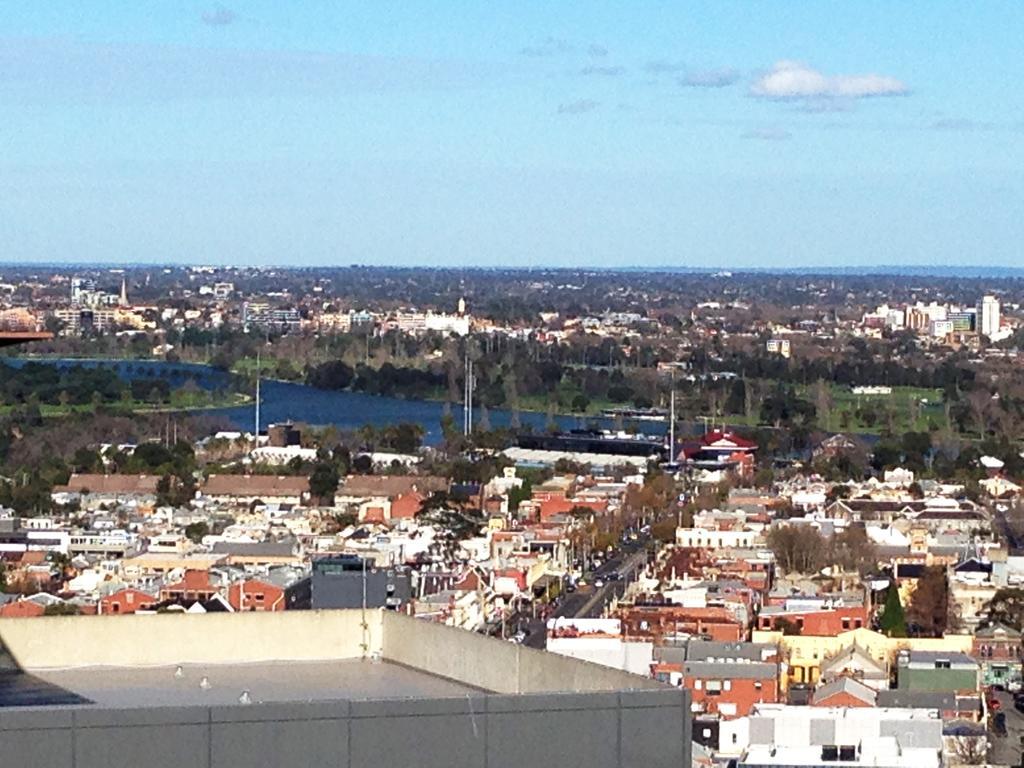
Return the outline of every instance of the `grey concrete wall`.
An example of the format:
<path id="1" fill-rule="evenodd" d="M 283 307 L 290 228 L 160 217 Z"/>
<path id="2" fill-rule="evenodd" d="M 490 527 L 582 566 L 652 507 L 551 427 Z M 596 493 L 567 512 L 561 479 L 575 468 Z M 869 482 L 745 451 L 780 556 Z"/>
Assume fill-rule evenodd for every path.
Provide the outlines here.
<path id="1" fill-rule="evenodd" d="M 670 689 L 657 691 L 521 696 L 474 695 L 460 698 L 281 704 L 204 708 L 0 710 L 0 753 L 4 764 L 51 768 L 224 768 L 249 767 L 374 768 L 405 765 L 426 768 L 565 768 L 570 765 L 591 768 L 689 768 L 690 754 L 688 701 L 683 691 Z"/>
<path id="2" fill-rule="evenodd" d="M 91 666 L 146 666 L 185 663 L 221 664 L 272 661 L 308 661 L 362 657 L 363 653 L 362 610 L 345 611 L 303 611 L 267 613 L 179 614 L 14 618 L 0 620 L 0 641 L 20 667 L 26 670 Z M 381 612 L 366 611 L 369 652 L 381 650 Z"/>
<path id="3" fill-rule="evenodd" d="M 459 629 L 415 619 L 391 612 L 383 614 L 383 654 L 386 659 L 469 685 L 504 694 L 661 689 L 667 687 L 653 680 L 611 668 L 487 637 Z"/>

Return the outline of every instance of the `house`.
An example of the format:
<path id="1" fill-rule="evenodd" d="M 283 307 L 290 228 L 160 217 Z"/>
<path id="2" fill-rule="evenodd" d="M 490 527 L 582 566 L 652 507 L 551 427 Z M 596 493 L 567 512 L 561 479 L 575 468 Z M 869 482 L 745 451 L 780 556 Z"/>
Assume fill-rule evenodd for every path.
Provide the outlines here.
<path id="1" fill-rule="evenodd" d="M 980 668 L 978 663 L 965 653 L 952 653 L 928 651 L 901 650 L 897 656 L 897 686 L 899 690 L 920 691 L 961 692 L 977 691 L 980 683 Z"/>
<path id="2" fill-rule="evenodd" d="M 756 704 L 777 702 L 779 693 L 778 687 L 779 667 L 777 663 L 754 662 L 740 663 L 729 663 L 710 661 L 687 661 L 682 664 L 680 685 L 691 692 L 691 710 L 696 713 L 716 714 L 728 718 L 746 716 Z M 654 668 L 655 679 L 668 680 L 669 666 L 657 663 Z"/>
<path id="3" fill-rule="evenodd" d="M 227 601 L 236 612 L 247 611 L 280 611 L 285 609 L 285 590 L 267 582 L 255 579 L 251 579 L 232 583 L 227 591 Z"/>
<path id="4" fill-rule="evenodd" d="M 434 476 L 396 475 L 349 475 L 335 495 L 335 506 L 346 507 L 357 514 L 360 521 L 386 524 L 399 520 L 411 520 L 420 512 L 424 503 L 432 494 L 448 491 L 450 486 L 446 478 Z"/>
<path id="5" fill-rule="evenodd" d="M 226 564 L 227 559 L 225 555 L 213 553 L 192 553 L 185 555 L 145 552 L 134 557 L 126 558 L 122 561 L 122 573 L 126 581 L 150 579 L 167 574 L 176 570 L 206 570 L 218 565 Z"/>
<path id="6" fill-rule="evenodd" d="M 223 475 L 215 474 L 209 476 L 200 487 L 199 497 L 226 504 L 239 505 L 250 505 L 257 502 L 268 504 L 302 504 L 309 500 L 309 487 L 308 478 L 300 476 L 248 475 Z"/>
<path id="7" fill-rule="evenodd" d="M 981 663 L 981 681 L 983 686 L 1003 686 L 1011 690 L 1019 690 L 1022 686 L 1022 659 L 1021 655 L 1022 635 L 1020 631 L 999 623 L 975 630 L 971 655 Z"/>
<path id="8" fill-rule="evenodd" d="M 877 691 L 852 677 L 840 676 L 819 686 L 812 694 L 811 706 L 820 707 L 872 707 L 876 705 Z"/>
<path id="9" fill-rule="evenodd" d="M 822 662 L 820 666 L 820 681 L 829 682 L 842 678 L 852 678 L 877 691 L 889 688 L 890 675 L 887 664 L 878 660 L 856 644 L 852 644 L 836 653 Z"/>
<path id="10" fill-rule="evenodd" d="M 149 503 L 155 502 L 160 476 L 144 474 L 117 474 L 73 473 L 66 484 L 55 486 L 51 494 L 54 502 L 60 504 L 79 499 L 83 508 L 92 509 L 106 504 Z"/>
<path id="11" fill-rule="evenodd" d="M 714 430 L 704 435 L 697 444 L 685 446 L 678 460 L 690 468 L 712 472 L 731 471 L 744 477 L 750 476 L 753 472 L 755 453 L 757 449 L 756 442 L 745 439 L 728 430 Z"/>
<path id="12" fill-rule="evenodd" d="M 211 583 L 209 570 L 187 570 L 184 574 L 182 580 L 165 586 L 160 589 L 159 596 L 160 601 L 178 601 L 182 600 L 195 601 L 207 600 L 218 594 L 219 589 Z"/>
<path id="13" fill-rule="evenodd" d="M 98 613 L 102 615 L 135 613 L 136 611 L 148 609 L 158 602 L 158 598 L 143 591 L 132 588 L 124 588 L 101 598 L 98 604 Z"/>

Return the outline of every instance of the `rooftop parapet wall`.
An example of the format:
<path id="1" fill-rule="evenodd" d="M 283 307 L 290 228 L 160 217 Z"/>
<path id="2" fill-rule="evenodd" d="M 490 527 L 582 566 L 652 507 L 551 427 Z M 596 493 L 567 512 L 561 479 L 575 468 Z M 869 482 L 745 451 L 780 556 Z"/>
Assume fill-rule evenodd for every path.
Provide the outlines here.
<path id="1" fill-rule="evenodd" d="M 656 681 L 611 668 L 486 637 L 459 629 L 415 619 L 387 611 L 383 616 L 383 656 L 387 660 L 420 669 L 434 675 L 502 694 L 516 694 L 642 690 L 671 690 L 666 686 Z"/>
<path id="2" fill-rule="evenodd" d="M 0 620 L 0 644 L 21 669 L 33 670 L 104 666 L 128 667 L 170 665 L 182 663 L 237 664 L 277 661 L 313 661 L 356 658 L 380 652 L 382 645 L 382 613 L 373 609 L 365 612 L 367 628 L 363 632 L 363 611 L 354 610 L 261 613 L 181 614 L 47 617 Z"/>

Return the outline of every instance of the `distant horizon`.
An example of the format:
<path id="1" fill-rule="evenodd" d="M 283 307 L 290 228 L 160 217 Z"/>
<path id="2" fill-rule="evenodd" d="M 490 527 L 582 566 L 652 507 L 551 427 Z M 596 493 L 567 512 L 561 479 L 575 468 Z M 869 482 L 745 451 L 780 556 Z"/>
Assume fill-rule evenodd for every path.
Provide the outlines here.
<path id="1" fill-rule="evenodd" d="M 986 266 L 965 264 L 941 265 L 854 265 L 791 267 L 749 267 L 617 266 L 576 265 L 523 266 L 515 265 L 502 266 L 405 264 L 401 263 L 384 264 L 366 263 L 334 264 L 232 264 L 203 261 L 187 262 L 124 262 L 118 261 L 76 262 L 45 261 L 33 262 L 0 262 L 0 269 L 43 269 L 62 270 L 191 269 L 204 268 L 234 270 L 324 271 L 354 269 L 492 272 L 556 272 L 579 273 L 593 272 L 614 273 L 670 273 L 714 276 L 729 274 L 733 275 L 770 274 L 800 276 L 855 276 L 859 274 L 899 277 L 964 277 L 972 280 L 993 277 L 1024 278 L 1024 266 Z"/>

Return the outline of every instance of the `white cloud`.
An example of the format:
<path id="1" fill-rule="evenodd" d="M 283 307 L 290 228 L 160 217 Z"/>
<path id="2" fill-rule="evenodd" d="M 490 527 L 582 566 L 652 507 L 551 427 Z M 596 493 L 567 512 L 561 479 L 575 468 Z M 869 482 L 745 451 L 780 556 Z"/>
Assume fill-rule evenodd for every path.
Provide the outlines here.
<path id="1" fill-rule="evenodd" d="M 772 99 L 809 99 L 836 98 L 857 99 L 861 98 L 906 95 L 909 91 L 904 82 L 892 77 L 875 74 L 853 75 L 826 75 L 800 62 L 788 61 L 778 61 L 769 71 L 758 78 L 751 87 L 751 95 Z"/>

